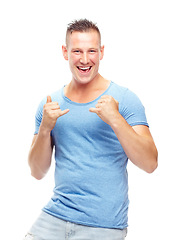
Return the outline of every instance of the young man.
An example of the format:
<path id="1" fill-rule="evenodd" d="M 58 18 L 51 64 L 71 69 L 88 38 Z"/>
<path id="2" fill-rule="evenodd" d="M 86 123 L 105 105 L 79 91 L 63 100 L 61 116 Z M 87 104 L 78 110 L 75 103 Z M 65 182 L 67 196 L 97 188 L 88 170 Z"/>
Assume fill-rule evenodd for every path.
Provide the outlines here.
<path id="1" fill-rule="evenodd" d="M 60 90 L 48 96 L 40 103 L 36 116 L 36 127 L 35 134 L 29 155 L 29 163 L 32 175 L 38 179 L 43 178 L 50 167 L 53 148 L 55 146 L 55 158 L 56 162 L 54 195 L 44 208 L 40 216 L 30 230 L 25 239 L 63 240 L 67 239 L 76 240 L 111 240 L 124 239 L 127 233 L 128 193 L 127 163 L 129 158 L 135 165 L 149 173 L 153 172 L 157 166 L 157 151 L 148 127 L 145 114 L 144 108 L 136 95 L 127 89 L 119 86 L 113 82 L 105 79 L 98 72 L 100 60 L 102 60 L 104 53 L 104 46 L 101 46 L 101 38 L 99 30 L 96 25 L 85 19 L 83 20 L 75 21 L 68 26 L 66 37 L 66 46 L 62 47 L 63 57 L 68 60 L 72 76 L 71 82 Z"/>

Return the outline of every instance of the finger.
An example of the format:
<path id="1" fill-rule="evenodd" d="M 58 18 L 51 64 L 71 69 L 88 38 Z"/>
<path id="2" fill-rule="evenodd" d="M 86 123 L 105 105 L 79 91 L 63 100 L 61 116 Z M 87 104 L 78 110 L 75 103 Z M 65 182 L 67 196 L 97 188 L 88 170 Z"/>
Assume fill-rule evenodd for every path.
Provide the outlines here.
<path id="1" fill-rule="evenodd" d="M 114 99 L 117 105 L 119 105 L 119 102 L 118 101 Z"/>
<path id="2" fill-rule="evenodd" d="M 99 108 L 102 107 L 102 103 L 99 103 L 95 105 L 95 108 Z"/>
<path id="3" fill-rule="evenodd" d="M 64 109 L 66 110 L 61 111 L 60 116 L 62 116 L 68 113 L 69 111 L 69 109 Z"/>
<path id="4" fill-rule="evenodd" d="M 60 109 L 60 107 L 58 103 L 52 102 L 47 102 L 44 106 L 44 110 L 47 111 L 56 110 Z"/>
<path id="5" fill-rule="evenodd" d="M 100 98 L 102 99 L 106 99 L 110 97 L 109 95 L 104 95 Z"/>
<path id="6" fill-rule="evenodd" d="M 100 99 L 99 98 L 98 103 L 105 103 L 106 102 L 105 99 Z"/>
<path id="7" fill-rule="evenodd" d="M 98 109 L 96 108 L 90 108 L 89 111 L 94 113 L 98 113 Z"/>
<path id="8" fill-rule="evenodd" d="M 45 103 L 49 103 L 52 102 L 51 96 L 47 96 L 47 102 Z"/>
<path id="9" fill-rule="evenodd" d="M 52 110 L 56 110 L 61 108 L 60 107 L 58 103 L 56 102 L 51 102 L 51 104 L 49 104 L 49 108 Z"/>

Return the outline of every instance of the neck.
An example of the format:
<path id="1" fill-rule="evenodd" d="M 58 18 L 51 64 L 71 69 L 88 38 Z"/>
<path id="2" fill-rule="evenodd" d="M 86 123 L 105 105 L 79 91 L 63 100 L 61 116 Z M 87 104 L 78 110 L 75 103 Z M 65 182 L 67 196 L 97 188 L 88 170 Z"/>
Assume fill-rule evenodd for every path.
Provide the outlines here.
<path id="1" fill-rule="evenodd" d="M 103 83 L 104 82 L 104 78 L 98 73 L 96 77 L 92 80 L 90 82 L 86 83 L 85 84 L 81 83 L 78 82 L 73 79 L 67 87 L 68 91 L 73 92 L 84 94 L 88 93 L 94 90 L 95 89 L 99 88 Z"/>
<path id="2" fill-rule="evenodd" d="M 96 78 L 88 83 L 85 84 L 81 84 L 73 80 L 65 87 L 64 92 L 65 96 L 69 98 L 71 100 L 76 102 L 83 103 L 89 102 L 95 99 L 100 95 L 109 87 L 110 81 L 109 81 L 105 79 L 99 74 L 98 74 L 97 78 Z"/>

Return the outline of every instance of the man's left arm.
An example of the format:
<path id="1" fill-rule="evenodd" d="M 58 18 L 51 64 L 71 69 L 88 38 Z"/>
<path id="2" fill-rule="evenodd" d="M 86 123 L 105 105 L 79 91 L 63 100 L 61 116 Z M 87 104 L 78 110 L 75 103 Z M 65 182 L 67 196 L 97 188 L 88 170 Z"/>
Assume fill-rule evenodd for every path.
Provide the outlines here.
<path id="1" fill-rule="evenodd" d="M 94 112 L 105 122 L 111 126 L 123 148 L 128 158 L 137 166 L 147 172 L 151 173 L 157 168 L 157 164 L 158 154 L 156 147 L 148 127 L 143 125 L 130 126 L 127 122 L 122 116 L 119 112 L 119 108 L 118 107 L 119 103 L 112 97 L 104 94 L 101 98 L 95 108 L 90 108 L 89 112 Z"/>

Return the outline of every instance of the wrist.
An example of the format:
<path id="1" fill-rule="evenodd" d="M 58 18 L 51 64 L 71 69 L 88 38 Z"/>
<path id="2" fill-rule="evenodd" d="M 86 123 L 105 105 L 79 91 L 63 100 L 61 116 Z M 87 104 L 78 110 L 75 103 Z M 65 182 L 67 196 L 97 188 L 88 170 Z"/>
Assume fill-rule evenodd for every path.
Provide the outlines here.
<path id="1" fill-rule="evenodd" d="M 46 137 L 50 136 L 51 132 L 51 130 L 41 124 L 41 125 L 39 129 L 39 134 L 44 135 L 42 136 Z"/>
<path id="2" fill-rule="evenodd" d="M 118 112 L 111 120 L 111 121 L 110 125 L 113 130 L 117 129 L 115 128 L 119 129 L 119 128 L 124 122 L 125 121 L 121 114 Z"/>

